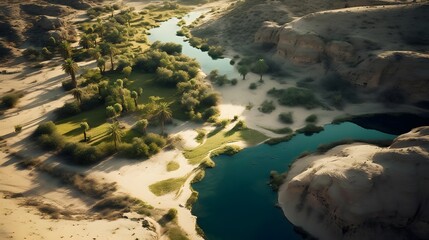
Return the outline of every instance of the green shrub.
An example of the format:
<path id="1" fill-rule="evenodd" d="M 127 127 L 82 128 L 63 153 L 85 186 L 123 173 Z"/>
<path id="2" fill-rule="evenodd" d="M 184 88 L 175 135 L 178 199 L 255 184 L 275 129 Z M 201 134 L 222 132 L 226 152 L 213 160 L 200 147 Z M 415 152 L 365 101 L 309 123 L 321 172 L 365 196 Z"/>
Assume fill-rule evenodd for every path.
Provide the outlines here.
<path id="1" fill-rule="evenodd" d="M 134 158 L 146 158 L 150 156 L 150 150 L 149 146 L 145 143 L 144 139 L 136 137 L 132 139 L 132 143 L 123 149 L 127 157 Z"/>
<path id="2" fill-rule="evenodd" d="M 240 122 L 239 120 L 233 128 L 233 130 L 243 130 L 247 128 L 247 127 L 244 121 L 242 120 L 240 120 Z"/>
<path id="3" fill-rule="evenodd" d="M 64 80 L 66 81 L 62 81 L 62 87 L 64 91 L 69 91 L 73 89 L 74 87 L 73 82 L 72 84 L 71 80 Z"/>
<path id="4" fill-rule="evenodd" d="M 302 106 L 308 109 L 316 108 L 317 107 L 321 106 L 321 104 L 317 99 L 313 92 L 311 90 L 299 88 L 292 87 L 287 89 L 277 90 L 275 88 L 268 91 L 268 94 L 278 98 L 278 100 L 279 104 L 287 106 Z"/>
<path id="5" fill-rule="evenodd" d="M 313 114 L 312 114 L 308 116 L 305 120 L 307 123 L 316 123 L 318 119 L 317 115 Z"/>
<path id="6" fill-rule="evenodd" d="M 74 102 L 66 102 L 62 107 L 57 109 L 56 111 L 56 115 L 60 118 L 64 118 L 76 115 L 80 113 L 81 111 L 79 103 L 76 101 L 72 101 Z"/>
<path id="7" fill-rule="evenodd" d="M 216 59 L 222 57 L 224 50 L 221 46 L 210 46 L 208 52 L 209 56 L 210 56 L 214 59 Z"/>
<path id="8" fill-rule="evenodd" d="M 161 148 L 165 146 L 166 144 L 166 140 L 160 135 L 154 133 L 150 133 L 145 136 L 144 141 L 147 145 L 149 145 L 153 143 L 157 146 Z"/>
<path id="9" fill-rule="evenodd" d="M 260 106 L 258 109 L 260 112 L 265 113 L 270 113 L 275 110 L 276 107 L 275 106 L 273 102 L 274 101 L 271 101 L 265 100 Z"/>
<path id="10" fill-rule="evenodd" d="M 242 148 L 238 146 L 234 145 L 227 145 L 222 148 L 215 150 L 211 153 L 212 158 L 213 157 L 221 155 L 226 155 L 231 156 L 237 153 L 242 150 Z"/>
<path id="11" fill-rule="evenodd" d="M 18 133 L 22 131 L 22 127 L 24 126 L 17 124 L 19 125 L 15 125 L 14 128 L 16 133 Z"/>
<path id="12" fill-rule="evenodd" d="M 10 93 L 5 95 L 4 95 L 1 100 L 2 100 L 2 105 L 7 108 L 10 108 L 15 107 L 18 102 L 19 98 L 20 98 L 19 94 L 15 93 Z"/>
<path id="13" fill-rule="evenodd" d="M 51 134 L 41 134 L 37 139 L 38 144 L 40 144 L 44 149 L 49 150 L 59 150 L 63 148 L 65 143 L 65 140 L 63 136 L 55 132 Z"/>
<path id="14" fill-rule="evenodd" d="M 293 119 L 293 113 L 291 112 L 286 112 L 288 113 L 283 113 L 279 114 L 279 118 L 281 122 L 288 124 L 292 124 L 294 122 Z"/>
<path id="15" fill-rule="evenodd" d="M 212 107 L 211 107 L 205 110 L 204 111 L 202 114 L 203 119 L 207 120 L 213 117 L 215 117 L 219 116 L 220 112 L 218 108 L 214 106 Z"/>
<path id="16" fill-rule="evenodd" d="M 170 221 L 174 220 L 175 219 L 176 219 L 178 211 L 177 210 L 177 209 L 172 208 L 170 209 L 169 209 L 166 215 L 166 218 Z"/>
<path id="17" fill-rule="evenodd" d="M 249 89 L 253 90 L 257 89 L 257 84 L 256 83 L 252 83 L 249 85 Z"/>
<path id="18" fill-rule="evenodd" d="M 44 122 L 42 123 L 38 126 L 33 134 L 33 136 L 37 137 L 44 134 L 50 135 L 56 132 L 56 128 L 55 124 L 51 121 L 47 121 L 49 122 Z"/>
<path id="19" fill-rule="evenodd" d="M 148 120 L 146 119 L 142 119 L 138 121 L 137 121 L 134 127 L 135 131 L 136 130 L 142 134 L 146 134 L 146 130 L 148 125 Z"/>

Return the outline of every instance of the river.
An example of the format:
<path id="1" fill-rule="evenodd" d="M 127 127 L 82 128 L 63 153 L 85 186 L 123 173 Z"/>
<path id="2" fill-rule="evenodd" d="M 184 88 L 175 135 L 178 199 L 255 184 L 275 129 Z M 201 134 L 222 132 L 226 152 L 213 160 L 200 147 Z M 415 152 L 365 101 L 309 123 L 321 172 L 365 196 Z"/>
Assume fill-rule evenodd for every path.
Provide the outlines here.
<path id="1" fill-rule="evenodd" d="M 200 182 L 192 185 L 199 193 L 199 198 L 193 207 L 192 213 L 197 216 L 197 223 L 204 231 L 208 239 L 213 240 L 217 239 L 228 240 L 244 239 L 248 240 L 287 239 L 302 239 L 293 229 L 293 225 L 284 217 L 281 209 L 275 207 L 277 200 L 277 194 L 271 190 L 267 183 L 270 171 L 275 170 L 279 172 L 285 172 L 294 159 L 302 153 L 308 151 L 314 151 L 319 145 L 345 139 L 359 139 L 378 140 L 393 139 L 395 135 L 386 134 L 375 130 L 366 129 L 352 123 L 346 122 L 338 125 L 327 125 L 321 133 L 310 136 L 299 134 L 289 141 L 273 146 L 263 144 L 246 149 L 233 156 L 220 156 L 215 158 L 216 167 L 206 171 L 206 177 Z M 207 53 L 193 47 L 182 37 L 176 36 L 176 32 L 181 28 L 177 24 L 180 19 L 174 18 L 162 23 L 160 27 L 152 29 L 148 37 L 150 41 L 174 42 L 182 45 L 183 54 L 196 59 L 206 74 L 216 69 L 222 74 L 227 74 L 229 78 L 238 78 L 239 74 L 235 68 L 229 64 L 230 59 L 226 58 L 213 60 Z M 188 24 L 200 16 L 204 12 L 199 11 L 188 14 L 184 19 Z"/>

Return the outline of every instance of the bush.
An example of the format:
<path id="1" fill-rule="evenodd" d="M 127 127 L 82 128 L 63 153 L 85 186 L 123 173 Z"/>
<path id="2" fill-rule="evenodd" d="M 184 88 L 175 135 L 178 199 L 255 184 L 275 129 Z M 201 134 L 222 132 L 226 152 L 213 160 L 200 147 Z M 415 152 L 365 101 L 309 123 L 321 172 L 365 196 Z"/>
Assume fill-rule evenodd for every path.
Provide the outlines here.
<path id="1" fill-rule="evenodd" d="M 312 114 L 306 118 L 305 121 L 305 122 L 312 123 L 316 123 L 317 121 L 317 116 L 316 114 Z"/>
<path id="2" fill-rule="evenodd" d="M 214 59 L 216 59 L 222 57 L 224 50 L 221 46 L 210 46 L 208 52 L 209 56 L 210 56 Z"/>
<path id="3" fill-rule="evenodd" d="M 22 125 L 15 125 L 14 128 L 16 133 L 18 133 L 22 131 Z"/>
<path id="4" fill-rule="evenodd" d="M 33 134 L 33 136 L 37 137 L 44 134 L 50 135 L 56 132 L 56 128 L 55 124 L 51 121 L 47 121 L 49 122 L 44 122 L 42 123 L 38 126 Z"/>
<path id="5" fill-rule="evenodd" d="M 134 129 L 141 133 L 142 134 L 146 134 L 146 129 L 148 125 L 148 120 L 146 119 L 142 119 L 138 121 L 137 121 L 134 127 Z"/>
<path id="6" fill-rule="evenodd" d="M 244 121 L 242 120 L 241 120 L 237 122 L 233 129 L 234 130 L 242 130 L 247 128 L 247 127 Z"/>
<path id="7" fill-rule="evenodd" d="M 177 209 L 172 208 L 170 209 L 169 209 L 166 215 L 166 218 L 170 221 L 174 220 L 175 219 L 176 219 L 178 211 L 177 210 Z"/>
<path id="8" fill-rule="evenodd" d="M 65 143 L 65 140 L 63 136 L 55 132 L 51 134 L 41 134 L 37 139 L 38 144 L 40 144 L 44 149 L 49 150 L 59 150 L 63 148 Z"/>
<path id="9" fill-rule="evenodd" d="M 64 80 L 66 81 L 62 81 L 62 87 L 64 91 L 69 91 L 73 89 L 74 87 L 71 80 Z"/>
<path id="10" fill-rule="evenodd" d="M 154 143 L 161 147 L 165 146 L 166 142 L 166 141 L 161 135 L 153 133 L 149 133 L 145 138 L 146 145 L 147 144 Z"/>
<path id="11" fill-rule="evenodd" d="M 131 66 L 127 66 L 122 69 L 122 73 L 127 76 L 129 76 L 130 75 L 132 71 L 132 67 Z"/>
<path id="12" fill-rule="evenodd" d="M 238 82 L 238 80 L 234 78 L 234 79 L 231 80 L 231 84 L 234 85 L 236 85 Z"/>
<path id="13" fill-rule="evenodd" d="M 295 131 L 298 133 L 302 133 L 306 135 L 311 135 L 315 133 L 318 133 L 324 130 L 324 128 L 320 126 L 316 126 L 316 125 L 309 123 L 311 124 L 308 124 L 304 127 Z"/>
<path id="14" fill-rule="evenodd" d="M 134 158 L 146 158 L 150 156 L 150 151 L 149 146 L 145 143 L 144 139 L 135 137 L 136 138 L 133 138 L 131 145 L 130 145 L 124 149 L 124 151 L 127 157 Z"/>
<path id="15" fill-rule="evenodd" d="M 203 119 L 208 120 L 208 119 L 213 117 L 217 117 L 220 113 L 219 109 L 215 106 L 214 106 L 212 107 L 211 107 L 205 110 L 204 111 L 202 114 Z"/>
<path id="16" fill-rule="evenodd" d="M 228 145 L 220 149 L 213 151 L 211 155 L 212 157 L 220 155 L 226 155 L 231 156 L 237 153 L 243 149 L 239 146 L 233 145 Z"/>
<path id="17" fill-rule="evenodd" d="M 288 113 L 283 113 L 279 114 L 279 118 L 281 122 L 288 124 L 292 124 L 294 121 L 293 122 L 293 117 L 292 112 L 286 112 Z"/>
<path id="18" fill-rule="evenodd" d="M 275 106 L 273 102 L 274 101 L 271 101 L 265 100 L 260 106 L 258 109 L 260 112 L 265 113 L 270 113 L 275 110 L 276 107 Z"/>
<path id="19" fill-rule="evenodd" d="M 287 106 L 303 106 L 308 109 L 311 109 L 316 107 L 321 106 L 321 104 L 317 99 L 313 92 L 311 90 L 299 88 L 291 87 L 292 88 L 284 89 L 280 90 L 272 89 L 268 92 L 268 94 L 278 98 L 278 100 L 279 104 Z"/>
<path id="20" fill-rule="evenodd" d="M 100 145 L 96 147 L 81 143 L 67 142 L 60 153 L 64 155 L 70 157 L 75 164 L 86 165 L 92 164 L 100 161 L 107 156 L 113 153 L 114 149 L 113 145 L 104 144 L 100 144 Z"/>
<path id="21" fill-rule="evenodd" d="M 2 98 L 2 105 L 7 108 L 11 108 L 15 107 L 18 102 L 18 101 L 20 97 L 17 93 L 11 93 L 4 95 Z"/>
<path id="22" fill-rule="evenodd" d="M 253 90 L 257 89 L 257 84 L 256 83 L 252 83 L 249 85 L 249 89 Z"/>
<path id="23" fill-rule="evenodd" d="M 57 117 L 61 118 L 65 118 L 67 117 L 76 115 L 80 113 L 81 111 L 79 104 L 77 101 L 72 101 L 74 102 L 66 102 L 62 107 L 57 109 L 56 112 Z"/>

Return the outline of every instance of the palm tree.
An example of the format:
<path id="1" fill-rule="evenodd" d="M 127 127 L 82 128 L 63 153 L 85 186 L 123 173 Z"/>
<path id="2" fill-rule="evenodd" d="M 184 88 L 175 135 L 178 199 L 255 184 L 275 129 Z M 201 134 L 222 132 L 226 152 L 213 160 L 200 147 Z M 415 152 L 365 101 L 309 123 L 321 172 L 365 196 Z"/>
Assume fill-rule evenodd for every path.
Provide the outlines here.
<path id="1" fill-rule="evenodd" d="M 114 69 L 114 65 L 113 58 L 118 52 L 118 49 L 111 44 L 108 46 L 110 46 L 108 52 L 110 58 L 111 66 L 111 71 L 115 70 Z"/>
<path id="2" fill-rule="evenodd" d="M 238 69 L 238 71 L 243 78 L 241 79 L 244 80 L 245 80 L 247 73 L 248 75 L 249 70 L 247 66 L 240 66 Z"/>
<path id="3" fill-rule="evenodd" d="M 65 40 L 63 40 L 59 45 L 59 50 L 61 55 L 65 60 L 69 58 L 71 58 L 72 50 L 71 51 L 71 46 L 69 42 Z"/>
<path id="4" fill-rule="evenodd" d="M 101 74 L 103 74 L 105 71 L 106 66 L 106 62 L 104 58 L 99 58 L 97 61 L 97 66 L 99 69 Z"/>
<path id="5" fill-rule="evenodd" d="M 172 103 L 171 101 L 170 103 L 164 102 L 159 102 L 157 107 L 155 111 L 154 117 L 158 120 L 161 126 L 161 134 L 164 134 L 164 123 L 172 118 L 172 112 L 170 108 L 170 106 Z"/>
<path id="6" fill-rule="evenodd" d="M 79 44 L 82 48 L 87 49 L 91 48 L 93 45 L 93 43 L 89 35 L 85 34 L 82 34 L 80 39 Z"/>
<path id="7" fill-rule="evenodd" d="M 260 75 L 260 80 L 262 83 L 262 78 L 264 73 L 268 71 L 269 66 L 266 64 L 264 59 L 259 59 L 255 64 L 253 69 L 254 71 L 255 72 Z"/>
<path id="8" fill-rule="evenodd" d="M 120 129 L 119 122 L 115 122 L 115 123 L 109 125 L 107 133 L 111 137 L 113 142 L 114 142 L 115 148 L 117 151 L 117 146 L 122 140 L 122 136 L 124 135 L 122 130 Z"/>
<path id="9" fill-rule="evenodd" d="M 139 95 L 138 94 L 136 91 L 132 91 L 131 94 L 131 98 L 135 99 L 134 100 L 135 106 L 137 110 L 138 106 L 137 99 Z"/>
<path id="10" fill-rule="evenodd" d="M 63 64 L 62 63 L 62 68 L 65 72 L 65 73 L 70 75 L 71 76 L 71 80 L 72 82 L 73 88 L 76 88 L 77 87 L 76 72 L 78 71 L 79 67 L 71 58 L 67 58 Z"/>
<path id="11" fill-rule="evenodd" d="M 87 122 L 81 122 L 80 124 L 80 128 L 82 129 L 84 137 L 84 141 L 88 140 L 87 139 L 86 131 L 88 131 L 90 127 L 89 126 Z"/>
<path id="12" fill-rule="evenodd" d="M 71 92 L 73 96 L 77 101 L 79 104 L 80 105 L 82 100 L 83 92 L 80 88 L 76 88 L 71 91 Z"/>
<path id="13" fill-rule="evenodd" d="M 118 50 L 113 44 L 104 42 L 105 43 L 100 44 L 100 47 L 102 55 L 108 55 L 110 58 L 111 66 L 111 70 L 114 70 L 114 63 L 113 58 L 118 52 Z"/>

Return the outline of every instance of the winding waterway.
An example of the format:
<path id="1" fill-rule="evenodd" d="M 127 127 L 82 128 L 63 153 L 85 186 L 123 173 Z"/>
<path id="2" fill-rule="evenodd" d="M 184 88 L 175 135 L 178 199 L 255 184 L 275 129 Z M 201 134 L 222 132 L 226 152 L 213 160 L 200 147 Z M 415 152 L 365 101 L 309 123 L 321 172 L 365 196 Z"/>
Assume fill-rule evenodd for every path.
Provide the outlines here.
<path id="1" fill-rule="evenodd" d="M 206 171 L 206 177 L 200 182 L 192 186 L 199 192 L 199 198 L 192 210 L 193 214 L 197 216 L 197 223 L 204 231 L 208 239 L 236 240 L 241 239 L 249 240 L 254 239 L 302 239 L 293 229 L 293 225 L 288 222 L 280 209 L 275 207 L 277 200 L 277 195 L 267 185 L 270 171 L 275 170 L 279 172 L 285 172 L 294 159 L 302 153 L 308 151 L 314 151 L 320 144 L 324 144 L 345 139 L 358 139 L 379 140 L 392 139 L 396 136 L 373 130 L 366 129 L 352 123 L 347 122 L 337 125 L 327 125 L 321 133 L 310 136 L 299 134 L 289 141 L 273 146 L 263 144 L 246 149 L 233 156 L 220 156 L 215 158 L 216 167 Z M 176 32 L 181 28 L 177 26 L 179 19 L 174 18 L 161 24 L 161 26 L 150 31 L 149 41 L 173 42 L 183 45 L 182 53 L 196 59 L 200 64 L 204 72 L 208 73 L 216 68 L 222 74 L 227 74 L 230 79 L 240 76 L 235 68 L 229 64 L 230 59 L 225 58 L 213 60 L 207 53 L 193 47 L 182 37 L 176 36 Z M 191 13 L 184 18 L 188 24 L 204 13 L 200 11 Z"/>

